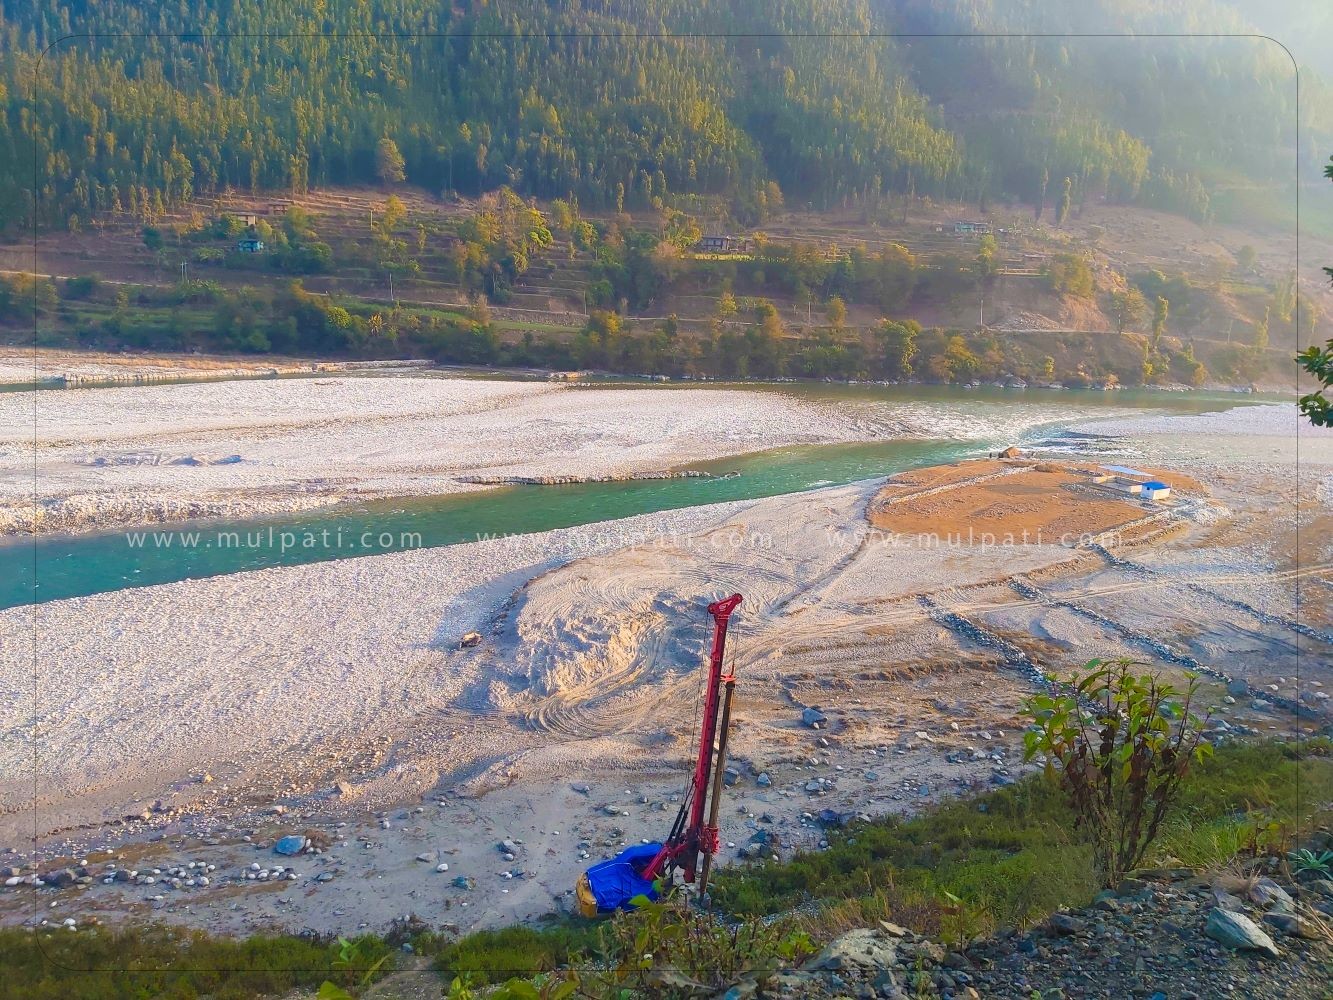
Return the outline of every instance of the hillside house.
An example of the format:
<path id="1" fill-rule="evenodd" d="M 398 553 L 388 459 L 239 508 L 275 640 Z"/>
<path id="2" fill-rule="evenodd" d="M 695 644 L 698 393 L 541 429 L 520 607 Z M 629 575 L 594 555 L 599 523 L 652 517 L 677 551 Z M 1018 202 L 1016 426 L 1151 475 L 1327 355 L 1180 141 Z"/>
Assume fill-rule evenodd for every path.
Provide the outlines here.
<path id="1" fill-rule="evenodd" d="M 692 247 L 693 251 L 700 253 L 745 253 L 751 249 L 752 243 L 749 239 L 745 238 L 722 234 L 716 235 L 705 235 Z"/>
<path id="2" fill-rule="evenodd" d="M 1171 495 L 1171 489 L 1169 485 L 1160 481 L 1150 481 L 1142 484 L 1141 494 L 1145 499 L 1158 500 L 1165 499 Z"/>
<path id="3" fill-rule="evenodd" d="M 979 221 L 955 221 L 953 230 L 955 235 L 986 235 L 993 233 L 993 228 L 990 223 Z"/>
<path id="4" fill-rule="evenodd" d="M 256 238 L 250 237 L 239 240 L 236 248 L 239 252 L 246 253 L 261 253 L 265 250 L 265 245 L 263 240 Z"/>

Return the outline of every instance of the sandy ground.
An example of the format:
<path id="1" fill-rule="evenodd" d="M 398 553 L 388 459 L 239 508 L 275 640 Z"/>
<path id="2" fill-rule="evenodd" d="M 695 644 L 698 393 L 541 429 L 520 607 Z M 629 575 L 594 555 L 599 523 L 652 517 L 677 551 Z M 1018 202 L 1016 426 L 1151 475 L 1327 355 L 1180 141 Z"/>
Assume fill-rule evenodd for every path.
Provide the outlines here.
<path id="1" fill-rule="evenodd" d="M 1171 484 L 1174 495 L 1146 504 L 1112 492 L 1095 481 L 1106 472 L 1097 463 L 1049 462 L 1015 459 L 966 462 L 893 476 L 871 506 L 870 521 L 874 527 L 893 534 L 963 540 L 977 544 L 1074 544 L 1114 530 L 1122 534 L 1140 526 L 1149 527 L 1182 505 L 1195 503 L 1207 493 L 1196 481 L 1167 470 L 1144 468 L 1135 470 Z"/>
<path id="2" fill-rule="evenodd" d="M 342 363 L 271 356 L 257 359 L 254 355 L 125 354 L 26 347 L 17 349 L 0 346 L 0 385 L 21 385 L 61 378 L 118 381 L 136 379 L 178 379 L 257 376 L 270 374 L 340 370 Z"/>
<path id="3" fill-rule="evenodd" d="M 589 390 L 549 384 L 435 377 L 349 378 L 282 380 L 0 394 L 0 531 L 59 530 L 225 514 L 235 516 L 312 507 L 355 498 L 449 493 L 478 488 L 460 480 L 470 475 L 623 475 L 664 470 L 676 464 L 801 442 L 855 440 L 875 433 L 825 408 L 776 393 L 684 389 L 658 392 L 647 407 L 641 390 Z M 32 506 L 34 473 L 41 505 Z"/>
<path id="4" fill-rule="evenodd" d="M 908 439 L 1013 440 L 1034 424 L 1069 417 L 1078 412 L 1067 399 L 1043 397 L 1006 403 L 819 402 L 776 391 L 687 388 L 583 388 L 559 384 L 411 375 L 383 375 L 0 393 L 0 533 L 66 531 L 214 516 L 240 517 L 313 508 L 348 500 L 445 494 L 478 489 L 472 479 L 560 476 L 615 477 L 664 471 L 688 463 L 794 444 Z"/>
<path id="5" fill-rule="evenodd" d="M 1090 424 L 1087 433 L 1118 434 L 1128 456 L 1196 478 L 1210 493 L 1148 537 L 1109 551 L 1042 545 L 923 544 L 868 531 L 867 511 L 884 482 L 639 517 L 536 535 L 166 585 L 0 612 L 0 732 L 0 840 L 20 868 L 34 860 L 25 840 L 36 827 L 41 871 L 56 857 L 89 859 L 90 888 L 0 890 L 0 920 L 154 917 L 239 931 L 269 926 L 349 931 L 411 913 L 462 928 L 508 922 L 561 907 L 580 868 L 669 827 L 688 767 L 709 599 L 739 589 L 747 595 L 732 641 L 739 679 L 733 761 L 738 773 L 722 816 L 728 861 L 762 831 L 776 853 L 814 847 L 843 816 L 905 810 L 1018 772 L 1017 707 L 1045 672 L 1061 673 L 1095 656 L 1128 655 L 1172 676 L 1197 663 L 1224 724 L 1241 733 L 1318 728 L 1333 686 L 1333 631 L 1329 631 L 1333 537 L 1306 530 L 1333 512 L 1333 437 L 1318 432 L 1300 440 L 1301 480 L 1292 475 L 1296 446 L 1277 432 L 1288 416 L 1282 407 Z M 993 463 L 975 462 L 915 479 L 946 486 L 975 509 L 997 501 Z M 274 837 L 309 830 L 329 838 L 326 852 L 288 859 L 272 853 Z M 820 731 L 801 725 L 801 709 L 817 706 L 829 719 Z M 139 872 L 132 881 L 105 883 L 111 864 Z M 458 649 L 460 635 L 474 628 L 485 636 L 476 648 Z"/>

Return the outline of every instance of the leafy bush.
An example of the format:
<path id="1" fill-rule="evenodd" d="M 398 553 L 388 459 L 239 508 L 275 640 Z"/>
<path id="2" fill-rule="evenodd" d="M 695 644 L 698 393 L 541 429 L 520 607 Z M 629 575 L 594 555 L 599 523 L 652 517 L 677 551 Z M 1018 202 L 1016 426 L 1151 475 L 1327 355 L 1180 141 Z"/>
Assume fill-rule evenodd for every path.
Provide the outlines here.
<path id="1" fill-rule="evenodd" d="M 1083 674 L 1071 677 L 1069 693 L 1033 696 L 1022 709 L 1035 723 L 1024 736 L 1026 761 L 1043 754 L 1049 775 L 1057 773 L 1075 816 L 1075 825 L 1091 837 L 1098 866 L 1106 884 L 1113 885 L 1142 861 L 1169 811 L 1175 805 L 1189 767 L 1212 752 L 1212 746 L 1201 741 L 1201 723 L 1189 711 L 1198 683 L 1192 678 L 1183 693 L 1148 674 L 1134 675 L 1135 662 L 1125 659 L 1109 662 L 1090 660 Z"/>
<path id="2" fill-rule="evenodd" d="M 63 285 L 63 298 L 70 300 L 83 300 L 92 297 L 97 291 L 100 285 L 100 278 L 94 274 L 87 274 L 78 276 L 66 278 Z"/>

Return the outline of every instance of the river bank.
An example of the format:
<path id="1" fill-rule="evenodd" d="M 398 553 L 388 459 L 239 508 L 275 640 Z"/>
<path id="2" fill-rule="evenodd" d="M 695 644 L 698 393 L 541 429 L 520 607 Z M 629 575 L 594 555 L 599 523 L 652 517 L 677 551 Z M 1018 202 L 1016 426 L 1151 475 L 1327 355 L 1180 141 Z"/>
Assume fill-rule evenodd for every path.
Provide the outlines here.
<path id="1" fill-rule="evenodd" d="M 733 638 L 740 675 L 732 798 L 722 826 L 729 857 L 756 844 L 817 848 L 827 824 L 846 814 L 899 811 L 1017 773 L 1017 707 L 1043 672 L 1060 672 L 1095 656 L 1132 655 L 1168 672 L 1205 666 L 1212 699 L 1236 733 L 1286 733 L 1321 724 L 1282 705 L 1323 706 L 1332 687 L 1328 598 L 1307 584 L 1327 578 L 1330 536 L 1292 535 L 1331 511 L 1317 475 L 1296 483 L 1231 452 L 1273 417 L 1205 417 L 1191 475 L 1201 492 L 1178 522 L 1111 553 L 1056 544 L 886 542 L 867 533 L 866 513 L 876 496 L 930 482 L 918 476 L 684 510 L 454 546 L 174 583 L 0 612 L 0 630 L 36 643 L 7 643 L 0 666 L 14 739 L 0 767 L 4 841 L 14 845 L 39 817 L 42 859 L 86 856 L 165 871 L 188 860 L 214 865 L 216 892 L 180 876 L 103 886 L 64 900 L 111 918 L 135 913 L 244 931 L 271 925 L 347 932 L 415 909 L 471 926 L 503 924 L 560 906 L 580 867 L 638 838 L 660 836 L 681 791 L 708 597 L 739 588 L 748 597 Z M 1119 439 L 1116 450 L 1169 457 L 1182 439 L 1175 416 Z M 272 854 L 277 836 L 308 832 L 328 850 L 290 860 Z M 1301 442 L 1306 472 L 1333 475 L 1333 447 L 1320 435 Z M 4 920 L 23 919 L 22 894 L 4 896 Z M 827 717 L 819 730 L 802 723 L 808 707 Z M 35 814 L 31 767 L 34 749 L 40 759 Z M 40 699 L 32 705 L 33 663 L 40 664 Z M 466 631 L 480 632 L 481 645 L 459 648 Z"/>
<path id="2" fill-rule="evenodd" d="M 59 532 L 209 517 L 245 517 L 383 497 L 444 495 L 479 489 L 476 479 L 602 478 L 657 473 L 693 462 L 790 445 L 994 434 L 1015 421 L 966 422 L 944 407 L 848 407 L 781 392 L 720 389 L 573 388 L 557 384 L 438 377 L 336 378 L 235 382 L 0 396 L 0 424 L 10 429 L 0 437 L 0 533 Z M 40 503 L 32 504 L 34 480 Z"/>
<path id="3" fill-rule="evenodd" d="M 1038 427 L 1074 420 L 1093 409 L 1109 415 L 1128 415 L 1153 407 L 1190 410 L 1240 405 L 1242 397 L 1207 399 L 1171 394 L 1050 393 L 940 387 L 575 385 L 416 373 L 377 372 L 362 375 L 133 386 L 120 389 L 0 393 L 0 491 L 0 535 L 66 533 L 209 518 L 254 518 L 392 498 L 445 497 L 515 481 L 614 481 L 690 470 L 692 464 L 787 446 L 902 441 L 972 442 L 978 450 L 1014 443 Z"/>

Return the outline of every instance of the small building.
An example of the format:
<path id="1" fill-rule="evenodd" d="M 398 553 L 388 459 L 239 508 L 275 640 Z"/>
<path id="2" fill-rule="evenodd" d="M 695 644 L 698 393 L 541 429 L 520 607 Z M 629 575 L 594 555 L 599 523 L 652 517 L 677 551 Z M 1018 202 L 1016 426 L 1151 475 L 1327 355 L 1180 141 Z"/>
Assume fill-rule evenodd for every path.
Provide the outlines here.
<path id="1" fill-rule="evenodd" d="M 1123 477 L 1117 476 L 1104 483 L 1106 487 L 1120 493 L 1135 496 L 1141 495 L 1143 490 L 1143 484 Z"/>
<path id="2" fill-rule="evenodd" d="M 750 239 L 723 234 L 703 236 L 692 248 L 697 253 L 745 253 L 751 249 L 752 245 Z"/>
<path id="3" fill-rule="evenodd" d="M 983 221 L 955 221 L 953 230 L 955 235 L 984 235 L 991 234 L 993 231 L 991 224 Z"/>
<path id="4" fill-rule="evenodd" d="M 251 237 L 239 240 L 237 244 L 237 251 L 245 253 L 263 253 L 265 246 L 263 240 Z"/>
<path id="5" fill-rule="evenodd" d="M 254 213 L 243 213 L 239 215 L 240 222 L 247 228 L 253 228 L 257 226 L 260 217 Z"/>
<path id="6" fill-rule="evenodd" d="M 1171 490 L 1169 485 L 1160 481 L 1150 481 L 1142 484 L 1141 490 L 1141 494 L 1144 498 L 1154 500 L 1164 499 L 1170 496 Z"/>

